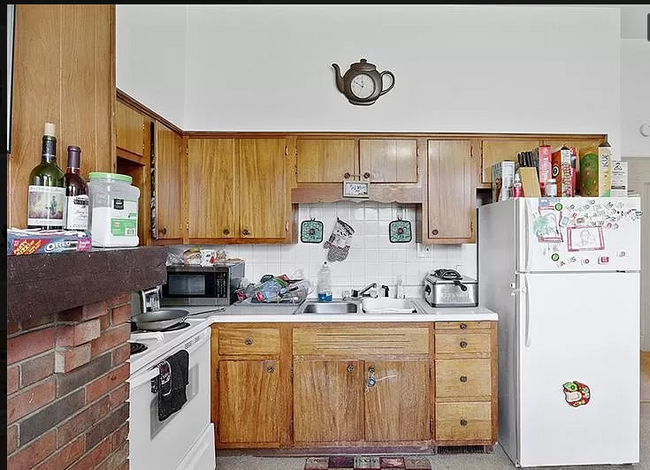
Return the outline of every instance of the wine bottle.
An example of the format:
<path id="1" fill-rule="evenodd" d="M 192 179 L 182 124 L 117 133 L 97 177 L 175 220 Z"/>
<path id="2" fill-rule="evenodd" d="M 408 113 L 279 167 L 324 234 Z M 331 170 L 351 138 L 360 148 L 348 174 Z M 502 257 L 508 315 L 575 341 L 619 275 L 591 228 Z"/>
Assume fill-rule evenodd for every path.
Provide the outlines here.
<path id="1" fill-rule="evenodd" d="M 55 124 L 46 122 L 42 139 L 42 158 L 40 164 L 33 169 L 30 174 L 28 194 L 28 227 L 51 230 L 62 229 L 65 197 L 64 176 L 63 170 L 58 166 L 56 158 L 56 147 Z"/>
<path id="2" fill-rule="evenodd" d="M 80 159 L 81 149 L 77 146 L 68 146 L 67 151 L 68 157 L 66 171 L 64 176 L 65 190 L 65 204 L 63 220 L 65 230 L 73 230 L 86 231 L 88 228 L 89 200 L 87 184 L 80 175 Z"/>

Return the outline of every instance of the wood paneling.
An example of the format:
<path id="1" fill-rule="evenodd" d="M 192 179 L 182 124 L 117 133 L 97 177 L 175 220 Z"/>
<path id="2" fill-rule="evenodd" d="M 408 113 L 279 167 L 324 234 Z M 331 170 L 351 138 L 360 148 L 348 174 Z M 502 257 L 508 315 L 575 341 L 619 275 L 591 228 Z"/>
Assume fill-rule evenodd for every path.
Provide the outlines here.
<path id="1" fill-rule="evenodd" d="M 458 445 L 462 445 L 464 441 L 483 440 L 491 440 L 492 430 L 491 411 L 489 402 L 463 402 L 461 403 L 440 403 L 436 404 L 436 426 L 435 439 L 441 441 L 454 441 Z"/>
<path id="2" fill-rule="evenodd" d="M 157 240 L 175 240 L 180 243 L 184 234 L 183 211 L 183 201 L 185 172 L 184 165 L 186 161 L 184 157 L 182 136 L 159 122 L 155 122 L 156 187 L 156 210 Z"/>
<path id="3" fill-rule="evenodd" d="M 116 101 L 116 108 L 115 124 L 116 132 L 116 144 L 117 148 L 141 157 L 149 156 L 149 152 L 145 150 L 145 133 L 149 130 L 145 124 L 151 119 L 120 101 Z"/>
<path id="4" fill-rule="evenodd" d="M 67 162 L 66 150 L 69 145 L 78 145 L 82 149 L 81 174 L 87 181 L 89 171 L 114 171 L 115 163 L 113 148 L 112 115 L 115 90 L 114 63 L 114 41 L 115 5 L 16 5 L 12 131 L 12 152 L 8 162 L 8 184 L 7 191 L 8 205 L 7 222 L 9 226 L 26 227 L 27 195 L 30 171 L 40 162 L 42 135 L 45 121 L 56 124 L 58 164 L 64 169 Z"/>
<path id="5" fill-rule="evenodd" d="M 280 354 L 280 330 L 277 328 L 221 328 L 219 336 L 219 351 L 222 356 L 249 354 L 248 355 L 262 354 L 275 355 Z"/>
<path id="6" fill-rule="evenodd" d="M 542 139 L 530 139 L 487 139 L 482 141 L 482 162 L 481 166 L 482 170 L 481 174 L 483 183 L 490 184 L 492 180 L 491 171 L 491 166 L 503 160 L 511 160 L 517 162 L 517 153 L 524 151 L 530 151 L 542 144 Z"/>
<path id="7" fill-rule="evenodd" d="M 316 139 L 298 138 L 296 142 L 296 152 L 297 164 L 296 179 L 298 183 L 342 183 L 345 173 L 358 174 L 358 161 L 356 157 L 356 144 L 354 139 Z"/>
<path id="8" fill-rule="evenodd" d="M 369 180 L 373 183 L 418 183 L 418 177 L 417 140 L 413 139 L 406 140 L 398 139 L 360 139 L 359 146 L 360 171 L 362 175 L 369 173 Z"/>

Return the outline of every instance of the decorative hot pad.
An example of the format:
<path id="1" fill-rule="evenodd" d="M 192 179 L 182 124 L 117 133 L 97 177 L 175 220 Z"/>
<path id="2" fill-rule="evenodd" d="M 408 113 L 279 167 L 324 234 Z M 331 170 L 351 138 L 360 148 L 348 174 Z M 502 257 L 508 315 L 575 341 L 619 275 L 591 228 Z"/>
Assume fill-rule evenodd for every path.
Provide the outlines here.
<path id="1" fill-rule="evenodd" d="M 389 237 L 391 243 L 408 243 L 412 241 L 412 236 L 411 225 L 409 221 L 401 220 L 403 219 L 399 218 L 389 223 Z"/>
<path id="2" fill-rule="evenodd" d="M 306 220 L 301 223 L 301 242 L 306 243 L 321 243 L 323 239 L 323 223 L 313 218 L 309 219 L 311 220 Z"/>
<path id="3" fill-rule="evenodd" d="M 308 457 L 303 470 L 315 470 L 344 469 L 349 470 L 370 469 L 374 470 L 387 469 L 422 470 L 431 470 L 432 468 L 428 458 L 420 456 L 326 456 L 322 457 Z"/>

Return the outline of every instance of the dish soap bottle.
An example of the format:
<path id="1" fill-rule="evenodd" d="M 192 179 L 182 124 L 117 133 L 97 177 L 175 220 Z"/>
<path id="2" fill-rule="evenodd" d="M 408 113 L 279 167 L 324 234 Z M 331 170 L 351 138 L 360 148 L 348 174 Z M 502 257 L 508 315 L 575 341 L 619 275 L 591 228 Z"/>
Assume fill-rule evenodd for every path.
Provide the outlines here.
<path id="1" fill-rule="evenodd" d="M 405 297 L 403 282 L 402 277 L 398 275 L 396 283 L 396 298 L 399 299 L 404 299 Z"/>
<path id="2" fill-rule="evenodd" d="M 331 273 L 328 263 L 325 261 L 322 266 L 318 273 L 317 286 L 317 293 L 319 302 L 332 301 Z"/>
<path id="3" fill-rule="evenodd" d="M 512 193 L 512 197 L 515 198 L 523 197 L 523 190 L 521 181 L 519 173 L 515 173 L 513 187 Z"/>

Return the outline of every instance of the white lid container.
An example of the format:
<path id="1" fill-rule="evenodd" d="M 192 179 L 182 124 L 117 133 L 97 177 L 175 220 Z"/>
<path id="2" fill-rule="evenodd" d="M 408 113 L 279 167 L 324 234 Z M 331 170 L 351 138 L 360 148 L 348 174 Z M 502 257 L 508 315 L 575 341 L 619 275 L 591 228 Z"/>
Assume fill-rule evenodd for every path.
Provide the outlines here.
<path id="1" fill-rule="evenodd" d="M 89 225 L 92 237 L 92 247 L 132 247 L 139 245 L 138 228 L 138 202 L 141 191 L 136 187 L 131 185 L 132 178 L 127 175 L 113 173 L 91 172 L 89 176 L 88 186 L 90 210 L 90 221 Z"/>

